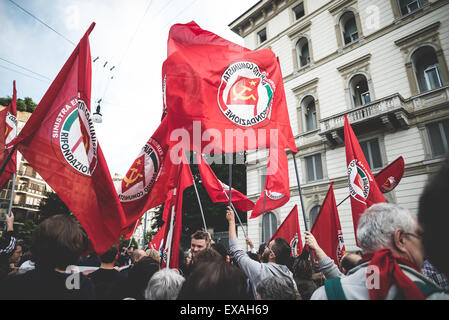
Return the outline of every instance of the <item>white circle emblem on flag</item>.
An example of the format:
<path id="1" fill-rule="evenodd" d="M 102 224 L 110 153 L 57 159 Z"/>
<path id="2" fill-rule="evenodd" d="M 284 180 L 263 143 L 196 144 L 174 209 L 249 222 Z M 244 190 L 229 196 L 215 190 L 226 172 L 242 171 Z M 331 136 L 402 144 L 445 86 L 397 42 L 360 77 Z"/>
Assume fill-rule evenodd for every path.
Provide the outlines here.
<path id="1" fill-rule="evenodd" d="M 120 202 L 128 202 L 140 199 L 144 196 L 149 193 L 162 172 L 164 155 L 164 151 L 160 144 L 156 140 L 151 138 L 145 145 L 123 179 L 117 190 Z"/>
<path id="2" fill-rule="evenodd" d="M 274 82 L 267 78 L 267 74 L 261 71 L 258 65 L 252 62 L 246 61 L 240 61 L 230 65 L 222 75 L 217 99 L 220 109 L 228 120 L 236 125 L 247 128 L 255 126 L 265 122 L 265 120 L 269 120 L 271 116 L 271 110 L 275 88 Z"/>
<path id="3" fill-rule="evenodd" d="M 91 176 L 95 169 L 97 164 L 97 152 L 98 144 L 90 112 L 84 101 L 76 99 L 73 99 L 64 105 L 55 120 L 52 130 L 52 146 L 58 158 L 64 165 L 68 164 L 75 172 L 87 176 Z"/>
<path id="4" fill-rule="evenodd" d="M 366 199 L 368 198 L 370 190 L 370 184 L 368 176 L 366 170 L 361 162 L 354 159 L 349 163 L 348 168 L 348 173 L 349 187 L 350 195 L 356 200 L 362 203 L 366 203 Z"/>
<path id="5" fill-rule="evenodd" d="M 12 114 L 8 112 L 7 111 L 6 118 L 6 128 L 5 145 L 6 145 L 10 142 L 16 137 L 17 133 L 17 117 Z"/>

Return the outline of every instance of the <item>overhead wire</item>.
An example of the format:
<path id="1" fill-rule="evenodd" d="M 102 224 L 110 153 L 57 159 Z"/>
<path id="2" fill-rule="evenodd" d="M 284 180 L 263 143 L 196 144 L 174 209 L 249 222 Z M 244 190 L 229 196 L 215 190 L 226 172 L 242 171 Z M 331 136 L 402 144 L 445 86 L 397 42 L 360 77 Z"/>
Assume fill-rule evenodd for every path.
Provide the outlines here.
<path id="1" fill-rule="evenodd" d="M 52 81 L 53 80 L 46 76 L 33 71 L 27 68 L 10 61 L 6 59 L 0 57 L 0 60 L 4 61 L 15 66 L 32 73 L 41 77 L 48 80 Z"/>

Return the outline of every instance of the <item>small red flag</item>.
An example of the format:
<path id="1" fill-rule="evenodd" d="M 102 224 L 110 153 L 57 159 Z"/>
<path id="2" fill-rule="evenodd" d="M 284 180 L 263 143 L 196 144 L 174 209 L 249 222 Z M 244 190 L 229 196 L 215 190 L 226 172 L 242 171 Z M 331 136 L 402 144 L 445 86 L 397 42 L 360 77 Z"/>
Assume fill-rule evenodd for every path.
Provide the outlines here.
<path id="1" fill-rule="evenodd" d="M 286 240 L 290 244 L 291 250 L 291 256 L 295 257 L 300 255 L 302 250 L 302 243 L 301 234 L 298 215 L 297 204 L 294 207 L 279 227 L 270 240 L 270 242 L 276 238 L 280 237 Z"/>
<path id="2" fill-rule="evenodd" d="M 11 149 L 7 149 L 6 146 L 16 137 L 17 133 L 17 107 L 16 103 L 17 99 L 16 85 L 14 80 L 13 82 L 13 96 L 11 101 L 9 105 L 4 109 L 0 113 L 0 167 L 4 163 Z M 8 180 L 16 173 L 17 163 L 17 151 L 15 150 L 12 155 L 3 172 L 0 178 L 0 190 L 4 187 Z"/>
<path id="3" fill-rule="evenodd" d="M 348 175 L 349 191 L 351 198 L 352 215 L 355 235 L 357 241 L 357 228 L 359 219 L 365 210 L 374 204 L 377 203 L 386 201 L 376 182 L 373 177 L 372 173 L 357 139 L 350 125 L 346 114 L 345 116 L 344 132 L 345 140 L 345 145 Z"/>
<path id="4" fill-rule="evenodd" d="M 183 147 L 196 151 L 207 147 L 214 151 L 205 153 L 233 153 L 247 150 L 269 148 L 272 140 L 271 136 L 275 134 L 278 145 L 297 152 L 289 118 L 281 70 L 278 60 L 270 49 L 253 51 L 237 45 L 201 28 L 194 21 L 187 24 L 174 24 L 170 30 L 168 44 L 168 57 L 164 65 L 166 77 L 165 88 L 166 105 L 170 118 L 170 131 L 182 128 L 187 131 L 193 139 L 189 141 L 182 141 Z M 201 127 L 195 127 L 195 123 Z"/>
<path id="5" fill-rule="evenodd" d="M 164 211 L 167 210 L 168 214 L 168 218 L 163 225 L 165 225 L 164 246 L 162 260 L 162 267 L 166 267 L 168 262 L 168 267 L 177 269 L 179 266 L 179 257 L 180 239 L 182 228 L 182 214 L 183 194 L 185 189 L 193 185 L 193 177 L 188 163 L 183 150 L 181 150 L 182 154 L 182 161 L 175 169 L 171 177 L 171 181 L 175 183 L 173 190 L 174 191 L 169 193 L 165 204 Z"/>
<path id="6" fill-rule="evenodd" d="M 333 182 L 332 182 L 326 195 L 314 224 L 311 229 L 311 232 L 322 249 L 326 254 L 328 256 L 333 259 L 337 266 L 339 265 L 341 258 L 345 253 L 345 249 L 340 221 L 337 208 L 333 187 Z"/>
<path id="7" fill-rule="evenodd" d="M 198 166 L 200 174 L 203 184 L 207 191 L 207 192 L 214 203 L 229 203 L 229 187 L 217 178 L 213 171 L 204 158 L 200 153 L 197 153 L 197 158 Z M 254 203 L 238 190 L 232 188 L 232 203 L 236 209 L 246 212 L 253 209 Z"/>
<path id="8" fill-rule="evenodd" d="M 109 170 L 98 142 L 90 112 L 91 90 L 91 57 L 88 36 L 96 23 L 92 24 L 81 40 L 49 88 L 26 124 L 15 140 L 10 144 L 17 144 L 17 148 L 31 165 L 59 196 L 79 221 L 85 230 L 93 248 L 98 254 L 103 254 L 119 239 L 121 228 L 125 221 L 123 211 L 115 190 Z"/>
<path id="9" fill-rule="evenodd" d="M 262 213 L 271 211 L 282 206 L 289 201 L 290 197 L 289 177 L 288 170 L 288 161 L 286 153 L 284 149 L 278 149 L 275 147 L 270 147 L 269 156 L 266 179 L 265 182 L 265 187 L 263 191 L 255 205 L 251 214 L 250 219 L 260 216 Z"/>
<path id="10" fill-rule="evenodd" d="M 119 199 L 120 200 L 125 214 L 126 220 L 122 233 L 128 235 L 133 232 L 136 221 L 148 210 L 160 205 L 165 201 L 169 187 L 169 183 L 170 173 L 173 166 L 169 155 L 168 128 L 168 119 L 164 118 L 156 131 L 143 147 L 123 179 L 117 190 Z"/>
<path id="11" fill-rule="evenodd" d="M 404 160 L 401 155 L 395 160 L 376 174 L 374 178 L 382 193 L 387 193 L 391 191 L 398 185 L 401 180 L 405 170 L 405 165 Z"/>

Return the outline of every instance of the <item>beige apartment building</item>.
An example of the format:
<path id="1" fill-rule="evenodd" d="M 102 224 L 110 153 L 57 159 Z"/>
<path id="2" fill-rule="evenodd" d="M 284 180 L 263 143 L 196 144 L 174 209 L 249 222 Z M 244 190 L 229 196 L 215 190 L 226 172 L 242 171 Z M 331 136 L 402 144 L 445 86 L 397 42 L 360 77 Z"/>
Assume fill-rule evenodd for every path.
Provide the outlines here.
<path id="1" fill-rule="evenodd" d="M 449 154 L 449 1 L 445 0 L 261 0 L 229 25 L 232 30 L 244 38 L 244 45 L 251 49 L 271 48 L 280 59 L 291 125 L 298 149 L 297 159 L 304 202 L 306 220 L 309 227 L 314 221 L 331 181 L 333 181 L 337 204 L 349 195 L 343 130 L 345 114 L 347 115 L 374 174 L 401 155 L 405 159 L 406 168 L 402 181 L 393 191 L 386 195 L 386 199 L 416 212 L 420 195 L 429 175 L 435 172 L 444 157 Z M 293 207 L 298 204 L 301 228 L 304 232 L 304 221 L 301 209 L 293 160 L 289 155 L 291 199 L 285 206 L 256 219 L 248 220 L 248 234 L 256 246 L 270 237 Z M 264 186 L 268 152 L 249 152 L 247 160 L 247 193 L 253 201 L 257 200 Z M 356 249 L 349 199 L 338 207 L 346 249 Z"/>

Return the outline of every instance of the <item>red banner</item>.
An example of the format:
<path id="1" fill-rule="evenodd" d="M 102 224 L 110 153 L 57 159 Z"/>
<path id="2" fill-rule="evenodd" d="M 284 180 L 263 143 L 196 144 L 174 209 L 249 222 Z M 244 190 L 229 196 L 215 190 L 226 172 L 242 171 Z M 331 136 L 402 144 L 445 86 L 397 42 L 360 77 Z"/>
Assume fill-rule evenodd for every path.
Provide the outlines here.
<path id="1" fill-rule="evenodd" d="M 13 82 L 13 96 L 11 101 L 9 105 L 4 109 L 0 113 L 0 167 L 4 163 L 11 149 L 7 149 L 6 146 L 8 144 L 16 137 L 17 133 L 17 123 L 18 125 L 17 116 L 17 98 L 16 85 L 14 80 Z M 17 151 L 14 151 L 2 174 L 0 178 L 0 189 L 2 189 L 8 181 L 16 173 L 17 167 Z"/>
<path id="2" fill-rule="evenodd" d="M 291 250 L 291 255 L 294 257 L 299 256 L 301 253 L 303 245 L 302 244 L 301 234 L 298 215 L 297 204 L 294 207 L 279 227 L 270 240 L 270 242 L 276 238 L 280 237 L 286 240 L 290 244 Z"/>
<path id="3" fill-rule="evenodd" d="M 374 178 L 382 193 L 387 193 L 391 191 L 398 185 L 401 180 L 405 170 L 405 166 L 404 159 L 400 156 L 386 167 L 376 174 Z"/>
<path id="4" fill-rule="evenodd" d="M 88 36 L 96 23 L 93 23 L 73 52 L 47 91 L 39 104 L 13 144 L 17 144 L 18 149 L 30 164 L 58 195 L 78 219 L 86 232 L 95 252 L 102 254 L 118 241 L 121 229 L 125 221 L 125 217 L 111 178 L 109 170 L 96 136 L 90 112 L 91 90 L 91 57 Z"/>

